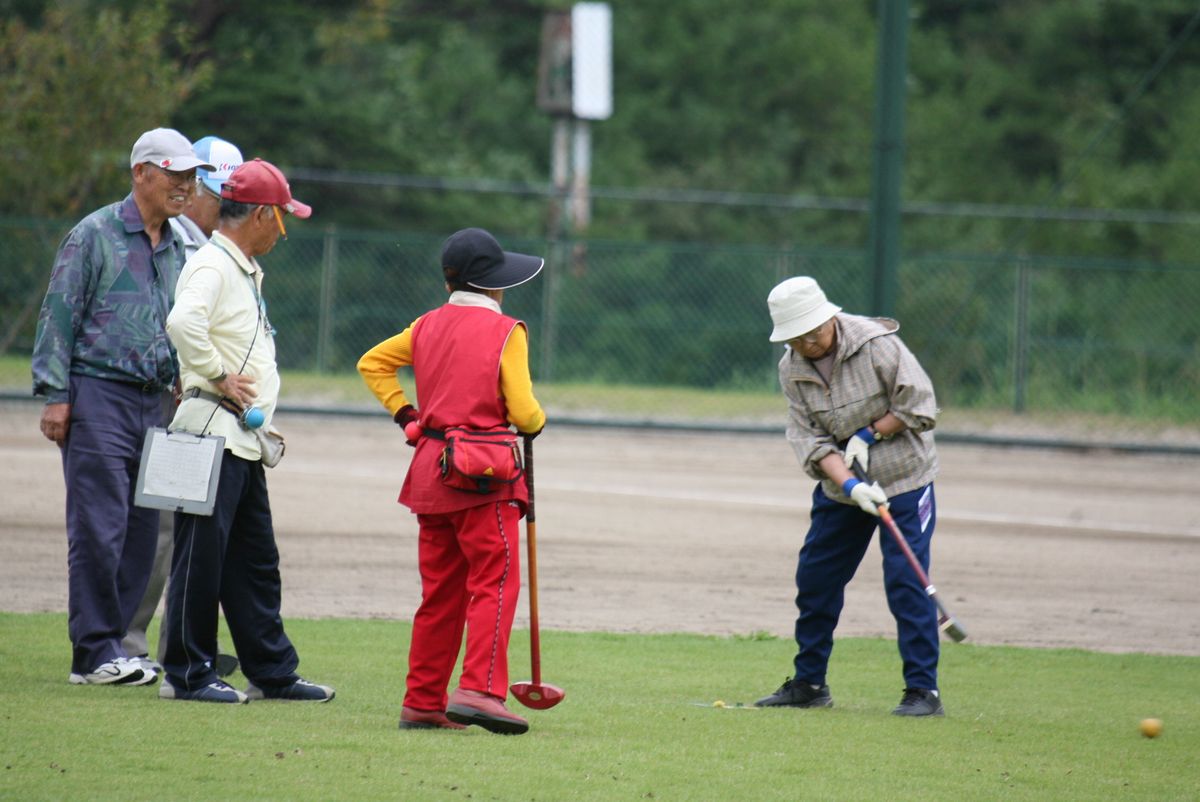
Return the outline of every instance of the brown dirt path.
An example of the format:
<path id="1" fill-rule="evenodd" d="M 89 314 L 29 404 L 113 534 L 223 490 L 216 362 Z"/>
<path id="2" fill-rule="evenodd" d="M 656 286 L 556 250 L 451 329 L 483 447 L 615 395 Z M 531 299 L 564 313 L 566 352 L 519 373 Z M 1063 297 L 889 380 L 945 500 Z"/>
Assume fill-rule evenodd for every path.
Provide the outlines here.
<path id="1" fill-rule="evenodd" d="M 536 443 L 541 619 L 546 629 L 791 635 L 794 559 L 805 531 L 811 486 L 781 437 L 639 432 L 552 426 Z M 932 580 L 977 643 L 1200 655 L 1200 507 L 1193 500 L 1200 483 L 1200 459 L 942 445 Z M 377 418 L 282 415 L 277 422 L 289 437 L 288 457 L 268 476 L 283 567 L 285 616 L 410 617 L 419 599 L 415 519 L 394 501 L 411 452 L 382 412 Z M 60 611 L 66 608 L 66 551 L 62 516 L 64 492 L 58 452 L 38 433 L 36 403 L 0 403 L 0 610 Z M 894 631 L 881 588 L 878 547 L 874 546 L 848 589 L 839 635 L 888 636 Z M 523 603 L 517 626 L 526 626 Z"/>

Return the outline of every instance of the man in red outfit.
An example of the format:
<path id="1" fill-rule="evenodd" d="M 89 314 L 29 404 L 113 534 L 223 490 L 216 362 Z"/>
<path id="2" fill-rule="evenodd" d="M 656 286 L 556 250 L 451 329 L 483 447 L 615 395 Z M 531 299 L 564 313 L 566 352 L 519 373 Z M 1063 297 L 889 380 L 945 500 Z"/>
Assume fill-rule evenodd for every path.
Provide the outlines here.
<path id="1" fill-rule="evenodd" d="M 402 428 L 416 420 L 423 434 L 409 441 L 416 449 L 398 500 L 418 515 L 422 601 L 414 618 L 406 691 L 400 728 L 459 728 L 472 723 L 495 733 L 522 734 L 529 724 L 504 706 L 508 685 L 507 649 L 520 588 L 519 523 L 529 499 L 523 477 L 509 484 L 493 483 L 488 493 L 469 492 L 443 484 L 441 463 L 447 429 L 458 427 L 476 431 L 495 431 L 514 425 L 521 434 L 536 435 L 545 426 L 545 415 L 533 394 L 528 363 L 528 335 L 524 324 L 500 312 L 504 291 L 534 278 L 544 266 L 542 258 L 503 251 L 492 235 L 479 228 L 460 230 L 444 242 L 441 265 L 449 302 L 419 317 L 411 326 L 368 351 L 357 364 L 364 381 Z M 397 379 L 397 368 L 412 365 L 420 409 L 419 413 L 409 402 Z M 467 639 L 463 670 L 458 688 L 447 698 L 449 683 L 466 628 Z"/>

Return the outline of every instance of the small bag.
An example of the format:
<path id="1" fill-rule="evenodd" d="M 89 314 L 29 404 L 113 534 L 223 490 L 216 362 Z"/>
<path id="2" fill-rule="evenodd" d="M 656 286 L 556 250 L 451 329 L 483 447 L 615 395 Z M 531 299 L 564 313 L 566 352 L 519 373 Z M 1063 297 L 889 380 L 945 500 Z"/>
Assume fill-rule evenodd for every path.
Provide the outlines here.
<path id="1" fill-rule="evenodd" d="M 445 445 L 441 455 L 441 482 L 452 489 L 482 494 L 495 492 L 521 478 L 524 472 L 517 434 L 506 428 L 483 431 L 452 427 L 444 432 Z"/>
<path id="2" fill-rule="evenodd" d="M 285 453 L 286 445 L 283 435 L 274 429 L 266 430 L 259 428 L 253 430 L 259 442 L 261 454 L 261 460 L 265 467 L 273 468 L 281 461 Z"/>

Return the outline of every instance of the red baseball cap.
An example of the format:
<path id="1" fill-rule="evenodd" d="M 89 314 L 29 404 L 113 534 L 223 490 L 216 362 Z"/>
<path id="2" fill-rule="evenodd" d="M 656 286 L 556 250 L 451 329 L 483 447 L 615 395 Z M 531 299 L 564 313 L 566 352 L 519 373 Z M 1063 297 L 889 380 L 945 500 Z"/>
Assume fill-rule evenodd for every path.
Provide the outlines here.
<path id="1" fill-rule="evenodd" d="M 291 194 L 289 185 L 283 173 L 274 165 L 258 157 L 237 167 L 222 186 L 221 194 L 222 198 L 244 203 L 279 206 L 299 218 L 309 218 L 312 212 L 311 207 L 293 198 Z"/>

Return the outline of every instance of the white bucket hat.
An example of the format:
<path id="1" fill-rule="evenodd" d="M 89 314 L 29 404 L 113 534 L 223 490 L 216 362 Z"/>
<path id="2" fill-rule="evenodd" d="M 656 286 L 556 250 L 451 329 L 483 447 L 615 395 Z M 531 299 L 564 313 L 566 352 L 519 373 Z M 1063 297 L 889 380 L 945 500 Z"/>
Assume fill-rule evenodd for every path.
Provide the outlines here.
<path id="1" fill-rule="evenodd" d="M 814 330 L 832 318 L 842 308 L 829 302 L 814 278 L 805 276 L 787 279 L 775 287 L 769 295 L 767 303 L 774 326 L 770 338 L 771 342 L 786 342 Z"/>

